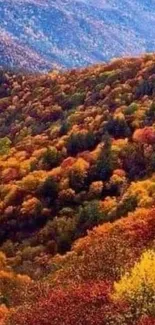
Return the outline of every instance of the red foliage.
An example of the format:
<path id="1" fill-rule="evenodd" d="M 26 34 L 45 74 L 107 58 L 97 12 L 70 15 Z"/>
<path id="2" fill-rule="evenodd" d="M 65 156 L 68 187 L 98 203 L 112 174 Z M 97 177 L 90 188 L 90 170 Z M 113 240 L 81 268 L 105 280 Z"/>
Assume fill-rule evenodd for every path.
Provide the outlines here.
<path id="1" fill-rule="evenodd" d="M 104 325 L 105 323 L 106 314 L 109 310 L 108 306 L 110 301 L 109 295 L 110 287 L 107 283 L 103 282 L 95 283 L 89 283 L 82 285 L 72 287 L 62 290 L 62 289 L 50 291 L 45 297 L 44 293 L 40 298 L 39 301 L 29 306 L 20 309 L 13 313 L 11 319 L 11 324 L 22 325 L 80 325 Z M 117 313 L 117 307 L 112 311 Z"/>
<path id="2" fill-rule="evenodd" d="M 150 144 L 154 144 L 155 142 L 155 129 L 152 127 L 146 127 L 142 129 L 138 129 L 134 132 L 133 136 L 133 140 L 137 142 Z"/>
<path id="3" fill-rule="evenodd" d="M 137 325 L 155 325 L 155 317 L 143 316 L 145 317 L 143 317 L 138 321 Z"/>

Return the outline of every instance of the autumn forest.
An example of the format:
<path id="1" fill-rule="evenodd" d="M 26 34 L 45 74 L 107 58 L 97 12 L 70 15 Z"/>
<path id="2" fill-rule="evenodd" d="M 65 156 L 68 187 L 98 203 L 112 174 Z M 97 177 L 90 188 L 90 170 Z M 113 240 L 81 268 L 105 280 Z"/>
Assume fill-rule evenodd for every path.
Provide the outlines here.
<path id="1" fill-rule="evenodd" d="M 65 71 L 54 70 L 46 74 L 30 74 L 0 69 L 0 325 L 155 325 L 155 54 L 147 54 L 143 57 L 133 58 L 114 59 L 109 63 Z"/>

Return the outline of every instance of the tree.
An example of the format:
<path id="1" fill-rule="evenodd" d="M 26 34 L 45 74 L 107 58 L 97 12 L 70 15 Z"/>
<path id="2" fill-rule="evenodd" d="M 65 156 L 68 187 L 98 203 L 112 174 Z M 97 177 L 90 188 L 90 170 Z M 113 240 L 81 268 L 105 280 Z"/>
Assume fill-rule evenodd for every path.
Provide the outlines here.
<path id="1" fill-rule="evenodd" d="M 37 194 L 38 194 L 46 198 L 50 198 L 50 202 L 52 203 L 57 197 L 58 193 L 58 185 L 57 183 L 52 176 L 48 176 L 42 185 L 41 183 L 37 190 Z"/>
<path id="2" fill-rule="evenodd" d="M 68 141 L 67 146 L 67 150 L 69 155 L 75 155 L 79 152 L 86 150 L 90 150 L 93 149 L 94 146 L 96 141 L 94 134 L 90 131 L 84 131 L 86 132 L 82 132 L 75 134 L 77 133 L 72 133 L 69 138 Z"/>
<path id="3" fill-rule="evenodd" d="M 89 163 L 82 158 L 78 158 L 72 165 L 69 171 L 69 186 L 74 190 L 77 192 L 78 192 L 87 188 L 87 176 L 89 167 Z"/>
<path id="4" fill-rule="evenodd" d="M 99 180 L 106 181 L 112 174 L 112 172 L 115 166 L 116 162 L 114 155 L 112 152 L 111 145 L 111 140 L 108 134 L 103 137 L 104 143 L 103 148 L 102 148 L 97 161 L 95 169 L 95 172 L 97 180 Z"/>
<path id="5" fill-rule="evenodd" d="M 115 138 L 122 138 L 130 136 L 131 131 L 124 117 L 123 118 L 118 116 L 110 119 L 109 120 L 106 125 L 105 128 L 109 134 L 110 134 Z"/>
<path id="6" fill-rule="evenodd" d="M 149 108 L 146 112 L 147 119 L 148 117 L 150 121 L 154 121 L 155 119 L 155 101 L 153 101 Z"/>
<path id="7" fill-rule="evenodd" d="M 42 158 L 42 162 L 43 166 L 44 169 L 49 170 L 55 167 L 59 164 L 60 160 L 60 154 L 55 147 L 48 147 Z"/>
<path id="8" fill-rule="evenodd" d="M 85 234 L 86 230 L 89 229 L 93 228 L 96 225 L 104 221 L 105 214 L 104 213 L 100 208 L 99 202 L 96 200 L 94 200 L 90 202 L 83 202 L 85 203 L 81 206 L 80 206 L 78 214 L 78 218 L 77 233 L 84 234 Z"/>
<path id="9" fill-rule="evenodd" d="M 145 315 L 154 316 L 155 296 L 155 253 L 153 250 L 149 250 L 142 254 L 140 261 L 136 263 L 134 267 L 132 268 L 130 273 L 126 273 L 119 282 L 114 282 L 114 293 L 113 297 L 118 301 L 124 299 L 132 306 L 135 311 L 135 315 L 139 317 Z"/>
<path id="10" fill-rule="evenodd" d="M 11 142 L 9 138 L 5 137 L 4 138 L 0 138 L 0 156 L 3 155 L 8 154 L 8 153 L 10 149 Z"/>

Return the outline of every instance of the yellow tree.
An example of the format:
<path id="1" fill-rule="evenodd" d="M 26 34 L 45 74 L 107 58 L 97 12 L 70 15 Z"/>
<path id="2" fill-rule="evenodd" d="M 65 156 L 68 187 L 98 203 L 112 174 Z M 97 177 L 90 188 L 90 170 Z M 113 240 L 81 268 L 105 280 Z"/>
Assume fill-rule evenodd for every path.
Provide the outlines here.
<path id="1" fill-rule="evenodd" d="M 135 316 L 139 316 L 146 315 L 154 316 L 155 312 L 155 252 L 152 250 L 148 250 L 142 254 L 140 261 L 135 264 L 130 273 L 126 273 L 119 282 L 114 282 L 114 291 L 113 298 L 118 301 L 122 301 L 123 300 L 127 301 L 135 312 Z"/>

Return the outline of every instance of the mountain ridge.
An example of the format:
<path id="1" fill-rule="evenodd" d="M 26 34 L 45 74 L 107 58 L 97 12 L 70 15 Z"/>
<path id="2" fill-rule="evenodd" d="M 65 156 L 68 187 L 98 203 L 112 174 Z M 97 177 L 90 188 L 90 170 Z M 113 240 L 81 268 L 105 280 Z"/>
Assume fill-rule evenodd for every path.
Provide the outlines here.
<path id="1" fill-rule="evenodd" d="M 0 14 L 1 20 L 0 27 L 3 32 L 3 38 L 1 35 L 1 46 L 6 47 L 7 59 L 4 52 L 1 54 L 0 61 L 14 67 L 17 65 L 30 71 L 46 71 L 51 69 L 53 65 L 57 67 L 66 68 L 83 66 L 99 62 L 108 61 L 110 58 L 128 55 L 137 55 L 143 52 L 152 52 L 154 47 L 153 38 L 154 40 L 154 27 L 155 23 L 153 2 L 149 3 L 144 0 L 142 2 L 135 0 L 132 3 L 128 1 L 119 3 L 113 0 L 109 1 L 100 1 L 97 6 L 94 1 L 89 2 L 80 0 L 76 1 L 56 1 L 49 0 L 44 2 L 31 0 L 28 1 L 0 0 Z M 21 60 L 19 60 L 17 55 L 19 46 L 21 46 Z M 10 46 L 8 49 L 7 40 L 8 35 L 10 35 Z M 11 52 L 12 47 L 15 48 L 13 55 Z"/>

